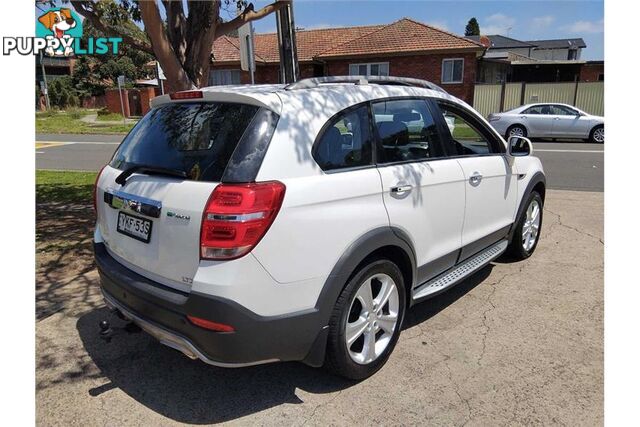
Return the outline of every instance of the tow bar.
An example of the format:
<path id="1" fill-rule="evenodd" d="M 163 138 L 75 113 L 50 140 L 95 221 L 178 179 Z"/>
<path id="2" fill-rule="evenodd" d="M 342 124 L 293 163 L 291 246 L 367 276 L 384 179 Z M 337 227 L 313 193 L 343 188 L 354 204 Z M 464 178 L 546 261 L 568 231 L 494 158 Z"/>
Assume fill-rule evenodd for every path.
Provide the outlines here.
<path id="1" fill-rule="evenodd" d="M 108 343 L 110 343 L 115 333 L 119 331 L 125 332 L 128 334 L 138 333 L 142 331 L 140 327 L 133 322 L 128 319 L 116 308 L 111 308 L 108 319 L 104 319 L 99 322 L 99 328 L 100 330 L 99 335 L 101 339 Z M 114 314 L 122 320 L 126 322 L 125 326 L 121 327 L 112 327 L 110 323 L 111 319 Z"/>

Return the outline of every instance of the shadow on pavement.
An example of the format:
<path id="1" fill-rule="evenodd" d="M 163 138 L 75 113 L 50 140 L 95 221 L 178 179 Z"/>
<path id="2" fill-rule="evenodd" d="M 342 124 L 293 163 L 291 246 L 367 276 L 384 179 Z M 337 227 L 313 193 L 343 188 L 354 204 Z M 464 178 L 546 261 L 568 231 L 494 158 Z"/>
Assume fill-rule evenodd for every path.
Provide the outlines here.
<path id="1" fill-rule="evenodd" d="M 100 371 L 110 382 L 89 390 L 89 394 L 95 397 L 117 387 L 137 401 L 155 412 L 179 422 L 198 424 L 204 424 L 230 421 L 286 403 L 293 404 L 304 403 L 295 394 L 297 388 L 310 393 L 329 393 L 347 388 L 355 383 L 334 376 L 321 369 L 314 369 L 299 363 L 279 363 L 236 369 L 222 369 L 189 359 L 180 353 L 162 345 L 143 332 L 130 334 L 118 330 L 109 344 L 100 339 L 98 333 L 98 322 L 110 316 L 106 307 L 92 311 L 79 318 L 76 326 L 87 353 Z M 407 314 L 404 329 L 413 327 L 432 317 L 452 304 L 487 278 L 493 266 L 488 266 L 450 290 L 410 309 Z M 112 316 L 112 325 L 122 327 L 125 323 Z"/>
<path id="2" fill-rule="evenodd" d="M 344 389 L 355 383 L 334 376 L 321 369 L 314 369 L 299 363 L 279 363 L 236 369 L 223 369 L 208 365 L 200 361 L 189 359 L 177 351 L 164 346 L 143 332 L 132 334 L 116 332 L 111 343 L 104 342 L 98 335 L 98 323 L 109 316 L 108 309 L 103 308 L 87 313 L 78 319 L 76 326 L 84 346 L 90 357 L 101 372 L 110 382 L 87 391 L 92 397 L 117 387 L 143 405 L 162 415 L 179 422 L 198 424 L 205 424 L 229 421 L 286 403 L 293 404 L 304 403 L 295 394 L 297 388 L 312 393 L 322 394 Z M 124 322 L 112 317 L 113 326 L 123 326 Z"/>
<path id="3" fill-rule="evenodd" d="M 494 264 L 489 264 L 465 280 L 442 293 L 415 305 L 407 311 L 403 327 L 403 330 L 409 329 L 433 317 L 448 307 L 484 281 L 490 274 L 493 268 Z"/>

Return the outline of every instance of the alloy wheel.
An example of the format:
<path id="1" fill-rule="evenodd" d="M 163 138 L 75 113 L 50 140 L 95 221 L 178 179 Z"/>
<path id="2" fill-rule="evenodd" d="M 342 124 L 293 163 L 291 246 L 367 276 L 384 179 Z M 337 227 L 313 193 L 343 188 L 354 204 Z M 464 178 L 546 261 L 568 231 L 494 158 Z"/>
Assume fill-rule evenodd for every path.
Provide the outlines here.
<path id="1" fill-rule="evenodd" d="M 511 129 L 509 133 L 509 136 L 524 136 L 524 130 L 520 127 L 515 127 Z"/>
<path id="2" fill-rule="evenodd" d="M 522 244 L 525 251 L 528 252 L 533 248 L 538 238 L 541 217 L 540 216 L 540 205 L 537 200 L 532 200 L 527 209 L 525 221 L 522 228 Z"/>
<path id="3" fill-rule="evenodd" d="M 400 303 L 397 285 L 389 275 L 380 273 L 374 275 L 363 282 L 358 289 L 351 304 L 345 328 L 345 342 L 349 355 L 353 361 L 359 364 L 369 364 L 378 358 L 384 351 L 390 343 L 398 325 Z"/>
<path id="4" fill-rule="evenodd" d="M 604 128 L 601 127 L 601 128 L 596 129 L 593 134 L 593 140 L 599 143 L 603 143 L 604 141 Z"/>

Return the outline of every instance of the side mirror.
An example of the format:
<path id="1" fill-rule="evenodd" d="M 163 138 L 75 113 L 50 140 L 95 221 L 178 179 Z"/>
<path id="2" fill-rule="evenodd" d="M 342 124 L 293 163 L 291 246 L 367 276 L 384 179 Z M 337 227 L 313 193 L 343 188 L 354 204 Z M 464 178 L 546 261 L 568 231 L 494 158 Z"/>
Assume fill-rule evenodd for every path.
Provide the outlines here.
<path id="1" fill-rule="evenodd" d="M 522 136 L 511 136 L 508 141 L 508 154 L 515 157 L 526 156 L 533 154 L 533 149 L 531 141 L 527 138 Z"/>

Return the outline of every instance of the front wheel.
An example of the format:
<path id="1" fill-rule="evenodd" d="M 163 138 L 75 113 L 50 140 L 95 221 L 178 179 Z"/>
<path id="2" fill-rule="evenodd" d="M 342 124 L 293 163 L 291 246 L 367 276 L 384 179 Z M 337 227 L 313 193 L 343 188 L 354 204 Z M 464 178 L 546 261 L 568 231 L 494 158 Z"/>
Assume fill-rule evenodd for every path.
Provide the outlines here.
<path id="1" fill-rule="evenodd" d="M 507 130 L 506 135 L 507 139 L 513 136 L 518 136 L 525 137 L 527 136 L 527 132 L 525 128 L 523 126 L 519 125 L 511 125 Z"/>
<path id="2" fill-rule="evenodd" d="M 325 367 L 334 373 L 349 379 L 362 380 L 372 375 L 384 365 L 394 348 L 399 337 L 406 305 L 405 290 L 402 274 L 397 266 L 389 260 L 376 260 L 362 268 L 347 284 L 338 298 L 329 323 L 329 334 L 325 359 Z"/>
<path id="3" fill-rule="evenodd" d="M 533 191 L 528 198 L 526 208 L 519 219 L 507 249 L 508 254 L 517 260 L 522 260 L 531 256 L 538 244 L 542 224 L 543 204 L 542 198 L 538 192 Z"/>
<path id="4" fill-rule="evenodd" d="M 604 126 L 597 126 L 591 131 L 589 140 L 594 143 L 604 143 Z"/>

